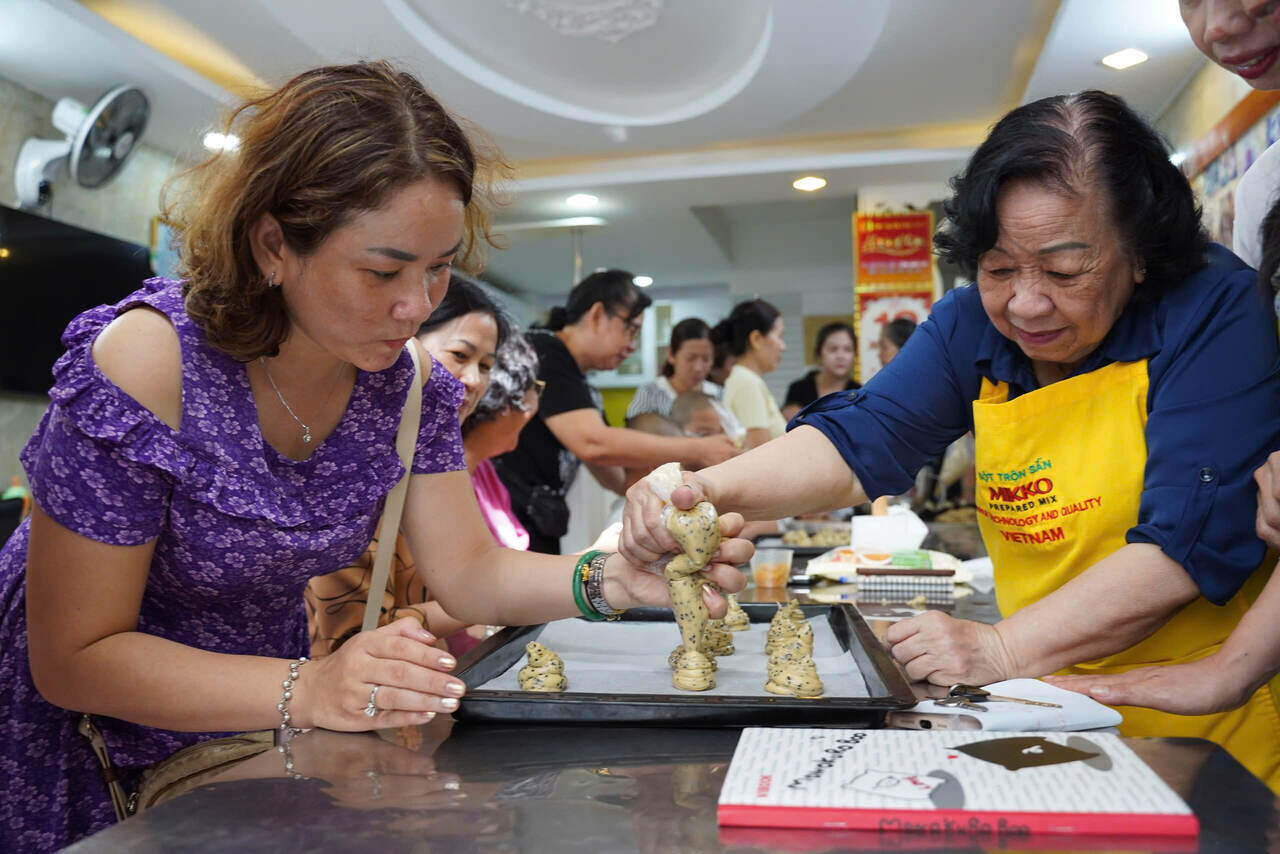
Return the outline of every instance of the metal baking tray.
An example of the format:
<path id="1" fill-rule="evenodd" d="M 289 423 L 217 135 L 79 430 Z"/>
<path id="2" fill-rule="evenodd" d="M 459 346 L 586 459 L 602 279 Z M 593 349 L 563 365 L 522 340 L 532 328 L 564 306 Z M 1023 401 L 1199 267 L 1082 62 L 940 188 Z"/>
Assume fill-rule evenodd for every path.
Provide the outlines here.
<path id="1" fill-rule="evenodd" d="M 869 696 L 804 699 L 782 696 L 701 695 L 693 692 L 670 695 L 627 693 L 574 693 L 551 694 L 487 689 L 482 686 L 518 664 L 524 655 L 524 644 L 541 634 L 546 624 L 505 628 L 462 657 L 457 675 L 468 685 L 468 692 L 454 716 L 463 721 L 572 723 L 583 722 L 628 723 L 673 726 L 812 725 L 880 726 L 887 711 L 911 708 L 917 701 L 902 670 L 877 640 L 867 623 L 852 604 L 802 604 L 806 618 L 825 616 L 840 647 L 852 657 L 867 686 Z M 673 638 L 677 632 L 670 609 L 638 608 L 627 611 L 624 621 L 671 622 Z M 742 603 L 752 624 L 769 622 L 779 606 L 775 603 Z M 609 631 L 609 623 L 598 623 L 598 631 Z"/>

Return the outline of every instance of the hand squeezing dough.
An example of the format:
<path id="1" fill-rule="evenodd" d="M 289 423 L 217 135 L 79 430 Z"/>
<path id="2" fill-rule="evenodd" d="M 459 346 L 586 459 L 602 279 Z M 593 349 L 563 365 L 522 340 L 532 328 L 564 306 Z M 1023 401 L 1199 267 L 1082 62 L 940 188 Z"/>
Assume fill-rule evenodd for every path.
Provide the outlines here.
<path id="1" fill-rule="evenodd" d="M 705 580 L 700 571 L 706 567 L 719 545 L 720 537 L 717 512 L 709 502 L 701 502 L 689 510 L 677 510 L 670 502 L 671 493 L 682 483 L 679 463 L 669 463 L 655 470 L 648 479 L 651 489 L 667 503 L 664 511 L 666 526 L 683 551 L 667 564 L 664 571 L 682 641 L 675 663 L 673 685 L 681 690 L 700 691 L 715 687 L 715 663 L 707 651 L 705 633 L 709 614 L 702 598 L 702 587 Z"/>

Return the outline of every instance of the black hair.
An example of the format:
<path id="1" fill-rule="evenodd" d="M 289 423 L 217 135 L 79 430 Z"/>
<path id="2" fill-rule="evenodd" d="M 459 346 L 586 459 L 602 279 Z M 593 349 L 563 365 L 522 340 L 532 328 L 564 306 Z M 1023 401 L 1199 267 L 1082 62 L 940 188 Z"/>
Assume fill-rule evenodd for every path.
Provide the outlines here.
<path id="1" fill-rule="evenodd" d="M 969 278 L 976 281 L 979 257 L 993 247 L 998 237 L 997 202 L 1000 191 L 1010 181 L 1027 179 L 1066 196 L 1080 196 L 1092 187 L 1099 190 L 1120 243 L 1137 268 L 1145 271 L 1144 281 L 1134 291 L 1136 298 L 1152 298 L 1204 266 L 1209 239 L 1201 224 L 1201 214 L 1187 179 L 1169 160 L 1169 148 L 1156 130 L 1117 96 L 1093 89 L 1077 93 L 1049 97 L 1015 108 L 998 121 L 961 173 L 951 180 L 952 196 L 945 206 L 946 222 L 933 239 L 940 258 L 958 265 Z"/>
<path id="2" fill-rule="evenodd" d="M 749 335 L 755 330 L 766 336 L 780 315 L 778 309 L 765 300 L 757 298 L 737 304 L 726 319 L 719 322 L 711 331 L 712 342 L 718 345 L 723 343 L 735 357 L 743 355 L 750 346 Z"/>
<path id="3" fill-rule="evenodd" d="M 709 326 L 702 320 L 698 318 L 687 318 L 675 324 L 672 329 L 668 353 L 669 358 L 674 356 L 685 341 L 694 340 L 711 339 L 711 331 Z M 674 366 L 668 361 L 663 364 L 661 372 L 662 376 L 671 377 L 674 373 Z"/>
<path id="4" fill-rule="evenodd" d="M 817 334 L 814 349 L 814 354 L 815 358 L 820 358 L 822 349 L 827 338 L 833 334 L 842 331 L 847 333 L 851 339 L 856 352 L 857 347 L 857 341 L 856 334 L 852 326 L 848 323 L 841 321 L 836 321 L 824 325 L 819 330 Z"/>
<path id="5" fill-rule="evenodd" d="M 899 317 L 885 324 L 881 334 L 900 350 L 917 327 L 916 323 L 909 318 Z"/>
<path id="6" fill-rule="evenodd" d="M 509 337 L 499 349 L 493 366 L 490 372 L 488 388 L 478 402 L 473 412 L 462 425 L 462 432 L 465 436 L 477 424 L 494 419 L 513 408 L 523 410 L 525 395 L 534 385 L 538 377 L 539 360 L 537 354 L 525 336 L 513 328 Z"/>
<path id="7" fill-rule="evenodd" d="M 1262 253 L 1259 265 L 1259 276 L 1263 285 L 1275 292 L 1280 292 L 1280 197 L 1269 209 L 1260 226 L 1260 237 Z"/>
<path id="8" fill-rule="evenodd" d="M 494 319 L 497 329 L 497 342 L 499 350 L 512 333 L 513 323 L 505 311 L 473 280 L 454 271 L 451 276 L 450 283 L 440 303 L 418 329 L 416 336 L 420 336 L 459 317 L 475 312 L 485 313 Z"/>
<path id="9" fill-rule="evenodd" d="M 630 321 L 641 314 L 653 301 L 634 284 L 633 273 L 618 269 L 609 269 L 590 274 L 575 286 L 569 294 L 565 305 L 551 309 L 545 328 L 555 331 L 575 323 L 591 309 L 596 302 L 602 303 L 606 311 L 615 314 L 625 310 L 624 320 Z"/>

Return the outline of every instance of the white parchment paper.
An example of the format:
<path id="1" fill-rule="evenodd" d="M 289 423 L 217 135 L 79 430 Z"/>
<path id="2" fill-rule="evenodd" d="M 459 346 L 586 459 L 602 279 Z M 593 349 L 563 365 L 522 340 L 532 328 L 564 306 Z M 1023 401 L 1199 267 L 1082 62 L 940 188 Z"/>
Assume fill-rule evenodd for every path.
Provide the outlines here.
<path id="1" fill-rule="evenodd" d="M 535 640 L 562 656 L 569 685 L 566 693 L 616 693 L 673 696 L 725 696 L 776 697 L 762 688 L 767 678 L 764 648 L 768 623 L 753 623 L 748 631 L 732 633 L 735 654 L 717 658 L 716 688 L 701 692 L 687 692 L 674 688 L 666 659 L 681 640 L 675 622 L 630 622 L 594 623 L 578 620 L 564 620 L 547 624 Z M 814 631 L 814 661 L 825 688 L 824 698 L 867 698 L 870 692 L 853 656 L 842 649 L 825 617 L 815 617 L 808 620 Z M 479 687 L 489 690 L 520 691 L 516 673 L 528 662 L 523 655 L 510 669 Z"/>

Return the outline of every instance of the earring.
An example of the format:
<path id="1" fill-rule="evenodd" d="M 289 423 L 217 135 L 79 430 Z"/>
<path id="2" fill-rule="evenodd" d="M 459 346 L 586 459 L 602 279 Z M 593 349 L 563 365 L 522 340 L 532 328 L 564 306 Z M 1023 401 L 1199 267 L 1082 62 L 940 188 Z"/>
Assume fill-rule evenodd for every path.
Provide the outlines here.
<path id="1" fill-rule="evenodd" d="M 269 276 L 267 283 L 268 289 L 278 287 L 276 280 L 276 272 L 272 271 Z"/>

